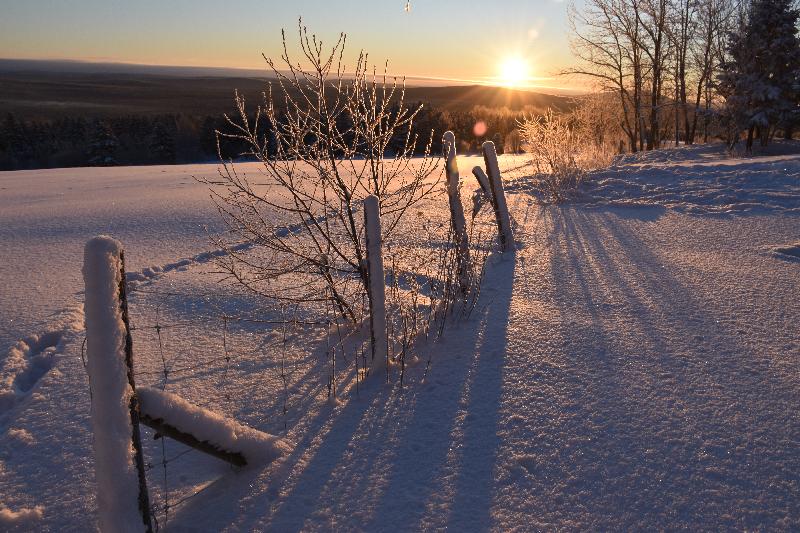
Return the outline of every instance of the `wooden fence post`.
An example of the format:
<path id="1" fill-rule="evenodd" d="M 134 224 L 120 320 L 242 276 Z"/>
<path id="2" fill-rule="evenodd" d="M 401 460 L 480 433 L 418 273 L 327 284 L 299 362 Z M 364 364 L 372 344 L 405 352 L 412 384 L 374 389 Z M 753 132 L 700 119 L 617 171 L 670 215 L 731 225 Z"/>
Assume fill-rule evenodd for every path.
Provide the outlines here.
<path id="1" fill-rule="evenodd" d="M 514 239 L 511 224 L 510 216 L 506 201 L 502 179 L 500 172 L 494 143 L 490 140 L 483 143 L 482 148 L 492 194 L 499 235 L 500 243 L 502 251 L 508 251 L 512 249 L 514 244 Z"/>
<path id="2" fill-rule="evenodd" d="M 494 200 L 492 196 L 490 183 L 488 178 L 482 167 L 478 166 L 474 166 L 472 170 L 473 174 L 479 183 L 479 184 L 484 195 L 494 204 Z"/>
<path id="3" fill-rule="evenodd" d="M 372 371 L 385 371 L 388 381 L 388 344 L 386 322 L 385 295 L 385 278 L 381 247 L 381 229 L 379 200 L 377 196 L 371 195 L 364 199 L 364 214 L 365 224 L 367 267 L 371 338 L 372 360 Z"/>
<path id="4" fill-rule="evenodd" d="M 468 290 L 470 281 L 470 261 L 469 244 L 465 218 L 460 196 L 460 180 L 458 168 L 454 132 L 448 131 L 443 134 L 443 145 L 445 153 L 446 163 L 447 190 L 452 224 L 457 251 L 457 258 L 458 282 L 461 293 L 464 294 Z"/>
<path id="5" fill-rule="evenodd" d="M 152 533 L 152 525 L 139 426 L 139 407 L 135 392 L 132 343 L 128 314 L 123 249 L 121 243 L 109 237 L 99 236 L 87 242 L 84 252 L 83 274 L 85 285 L 85 319 L 87 346 L 87 362 L 92 400 L 91 413 L 96 464 L 97 494 L 100 531 L 143 529 Z M 138 494 L 135 502 L 131 494 Z"/>

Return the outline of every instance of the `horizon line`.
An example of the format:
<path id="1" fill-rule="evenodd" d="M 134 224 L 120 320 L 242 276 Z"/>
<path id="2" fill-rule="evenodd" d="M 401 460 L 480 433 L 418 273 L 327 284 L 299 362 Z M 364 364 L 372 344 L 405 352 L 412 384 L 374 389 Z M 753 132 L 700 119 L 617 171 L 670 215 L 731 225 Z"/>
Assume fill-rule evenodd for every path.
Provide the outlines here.
<path id="1" fill-rule="evenodd" d="M 254 67 L 235 67 L 200 65 L 183 65 L 135 62 L 99 59 L 46 58 L 0 57 L 0 62 L 37 63 L 41 64 L 54 63 L 82 66 L 102 66 L 113 69 L 118 69 L 126 67 L 146 70 L 151 69 L 155 70 L 196 71 L 195 76 L 211 76 L 214 71 L 218 72 L 218 77 L 236 77 L 235 73 L 239 73 L 244 77 L 259 77 L 258 75 L 270 76 L 270 72 Z M 496 78 L 473 79 L 465 78 L 423 75 L 404 75 L 387 73 L 385 77 L 398 80 L 428 82 L 428 86 L 434 86 L 446 87 L 448 83 L 459 85 L 470 85 L 496 87 L 511 90 L 534 92 L 538 90 L 545 90 L 558 91 L 571 94 L 583 94 L 592 92 L 585 88 L 573 88 L 554 85 L 528 84 L 511 87 L 495 82 Z M 103 70 L 88 71 L 84 70 L 65 71 L 67 72 L 84 73 L 104 73 Z M 532 77 L 527 80 L 553 80 L 553 77 Z M 24 72 L 24 68 L 11 69 L 11 71 Z M 179 73 L 162 73 L 162 74 L 175 76 Z M 127 72 L 134 75 L 138 72 Z"/>

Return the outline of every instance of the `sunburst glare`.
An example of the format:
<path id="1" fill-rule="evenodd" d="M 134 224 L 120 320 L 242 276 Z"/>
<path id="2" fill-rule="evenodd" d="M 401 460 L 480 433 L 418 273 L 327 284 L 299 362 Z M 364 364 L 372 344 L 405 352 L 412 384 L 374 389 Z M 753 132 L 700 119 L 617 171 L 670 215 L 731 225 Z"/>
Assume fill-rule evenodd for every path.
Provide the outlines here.
<path id="1" fill-rule="evenodd" d="M 499 80 L 501 85 L 512 88 L 521 86 L 525 84 L 529 77 L 529 63 L 520 57 L 508 57 L 501 63 Z"/>

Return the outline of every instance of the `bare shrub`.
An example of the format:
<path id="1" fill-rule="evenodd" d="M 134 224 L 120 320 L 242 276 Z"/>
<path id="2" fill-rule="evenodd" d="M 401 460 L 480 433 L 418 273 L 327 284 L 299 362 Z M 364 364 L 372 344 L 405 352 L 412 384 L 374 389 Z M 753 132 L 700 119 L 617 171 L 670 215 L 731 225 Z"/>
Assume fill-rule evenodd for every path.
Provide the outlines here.
<path id="1" fill-rule="evenodd" d="M 531 164 L 539 178 L 539 187 L 551 202 L 559 203 L 565 200 L 569 192 L 577 188 L 585 174 L 577 158 L 580 146 L 577 135 L 566 119 L 549 109 L 545 114 L 523 120 L 519 125 L 524 147 L 531 156 Z"/>
<path id="2" fill-rule="evenodd" d="M 536 174 L 536 182 L 546 201 L 557 203 L 562 202 L 577 189 L 590 170 L 608 166 L 620 149 L 623 138 L 617 125 L 621 111 L 610 93 L 597 93 L 576 99 L 574 108 L 568 113 L 559 114 L 549 109 L 544 114 L 525 119 L 518 123 L 524 149 L 531 155 L 531 164 Z"/>
<path id="3" fill-rule="evenodd" d="M 230 231 L 227 240 L 218 242 L 229 252 L 220 262 L 224 272 L 253 292 L 281 300 L 308 302 L 332 300 L 338 312 L 352 322 L 358 322 L 366 283 L 365 246 L 361 208 L 364 197 L 373 194 L 379 198 L 384 241 L 390 240 L 407 210 L 434 192 L 440 180 L 438 157 L 431 157 L 431 136 L 422 157 L 412 158 L 418 139 L 411 126 L 419 109 L 409 109 L 404 102 L 404 81 L 368 70 L 367 54 L 362 51 L 348 74 L 344 64 L 345 34 L 329 49 L 300 23 L 299 34 L 301 61 L 290 59 L 285 34 L 281 59 L 265 58 L 274 79 L 254 113 L 248 113 L 243 96 L 236 95 L 238 116 L 226 118 L 234 133 L 216 133 L 243 142 L 249 149 L 242 155 L 254 158 L 262 164 L 255 178 L 239 172 L 231 161 L 224 161 L 218 180 L 204 180 L 211 186 L 212 197 Z M 245 241 L 259 245 L 262 255 L 255 260 L 249 252 L 238 251 L 235 243 Z"/>
<path id="4" fill-rule="evenodd" d="M 480 236 L 469 289 L 459 292 L 457 249 L 448 215 L 440 155 L 432 153 L 434 131 L 417 136 L 412 125 L 420 108 L 406 106 L 403 82 L 368 69 L 367 56 L 362 51 L 349 71 L 343 63 L 345 34 L 328 50 L 301 23 L 299 30 L 301 62 L 290 59 L 284 34 L 284 51 L 279 61 L 264 57 L 275 80 L 268 88 L 259 107 L 249 112 L 243 98 L 236 94 L 237 116 L 225 118 L 233 132 L 217 132 L 218 140 L 232 139 L 249 147 L 242 155 L 258 161 L 258 172 L 242 172 L 242 165 L 223 160 L 218 178 L 204 180 L 229 231 L 215 242 L 228 253 L 217 260 L 223 274 L 252 292 L 290 306 L 304 306 L 334 319 L 339 337 L 357 333 L 370 308 L 362 207 L 364 198 L 372 194 L 379 198 L 387 289 L 386 302 L 390 359 L 403 370 L 408 360 L 418 358 L 422 344 L 441 335 L 448 316 L 469 314 L 477 301 L 484 263 L 491 246 Z M 334 395 L 335 354 L 345 347 L 330 347 L 331 374 L 330 391 Z M 369 366 L 363 354 L 354 363 L 366 373 Z M 339 328 L 340 319 L 352 325 L 345 334 Z M 469 231 L 486 223 L 479 218 L 469 225 Z M 413 154 L 422 145 L 423 155 Z"/>

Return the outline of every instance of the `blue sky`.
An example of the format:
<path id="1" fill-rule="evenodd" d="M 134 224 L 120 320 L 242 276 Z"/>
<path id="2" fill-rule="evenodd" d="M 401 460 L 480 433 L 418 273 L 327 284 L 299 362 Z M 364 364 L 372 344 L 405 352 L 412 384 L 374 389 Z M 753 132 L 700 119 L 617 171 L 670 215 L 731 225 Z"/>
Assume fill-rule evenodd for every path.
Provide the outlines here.
<path id="1" fill-rule="evenodd" d="M 75 1 L 3 0 L 0 22 L 0 58 L 72 59 L 152 64 L 262 68 L 261 53 L 276 56 L 280 53 L 280 28 L 286 28 L 293 39 L 298 17 L 302 16 L 305 24 L 327 42 L 333 41 L 341 30 L 348 34 L 349 52 L 368 49 L 371 59 L 380 64 L 388 57 L 391 71 L 403 75 L 482 81 L 496 77 L 506 57 L 521 57 L 529 67 L 528 76 L 538 83 L 559 85 L 558 80 L 544 80 L 569 62 L 567 2 L 554 0 L 507 0 L 499 2 L 432 0 L 410 0 L 410 12 L 405 10 L 406 0 L 339 1 L 301 0 L 278 2 L 259 0 L 222 1 L 196 0 L 81 0 Z"/>

